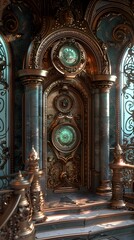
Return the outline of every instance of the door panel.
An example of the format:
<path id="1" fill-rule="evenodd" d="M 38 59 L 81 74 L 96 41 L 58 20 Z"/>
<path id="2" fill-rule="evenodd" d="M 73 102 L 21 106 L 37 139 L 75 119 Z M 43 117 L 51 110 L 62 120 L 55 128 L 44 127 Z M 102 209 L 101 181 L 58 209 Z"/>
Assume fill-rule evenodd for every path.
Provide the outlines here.
<path id="1" fill-rule="evenodd" d="M 87 126 L 87 118 L 88 114 L 84 115 L 86 110 L 82 97 L 74 87 L 69 84 L 62 84 L 62 85 L 54 87 L 50 92 L 47 98 L 47 102 L 46 106 L 47 116 L 46 133 L 47 140 L 46 153 L 47 163 L 46 161 L 47 188 L 57 192 L 64 191 L 73 191 L 81 188 L 82 186 L 87 185 L 87 178 L 89 178 L 89 168 L 87 167 L 89 164 L 89 157 L 87 157 L 87 152 L 85 151 L 87 147 L 89 136 L 89 130 Z"/>

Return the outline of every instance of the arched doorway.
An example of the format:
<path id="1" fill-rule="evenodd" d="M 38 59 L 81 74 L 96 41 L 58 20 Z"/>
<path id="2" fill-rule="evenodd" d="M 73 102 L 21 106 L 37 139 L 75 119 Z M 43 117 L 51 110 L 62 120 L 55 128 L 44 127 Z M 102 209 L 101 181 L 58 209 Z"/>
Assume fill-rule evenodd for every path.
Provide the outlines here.
<path id="1" fill-rule="evenodd" d="M 40 160 L 40 166 L 45 170 L 45 189 L 55 191 L 74 191 L 82 188 L 91 189 L 96 187 L 102 184 L 100 191 L 109 191 L 109 145 L 104 144 L 109 141 L 109 115 L 108 111 L 109 107 L 109 90 L 115 80 L 110 74 L 110 64 L 107 55 L 105 45 L 101 47 L 94 36 L 89 31 L 88 34 L 80 28 L 71 27 L 67 28 L 62 26 L 59 31 L 59 26 L 50 32 L 41 38 L 35 38 L 30 47 L 25 62 L 25 69 L 20 71 L 20 76 L 25 86 L 25 110 L 24 118 L 25 131 L 24 135 L 25 141 L 25 159 L 27 159 L 33 145 L 39 154 Z M 100 135 L 104 136 L 102 141 L 100 150 Z M 30 102 L 31 108 L 27 106 L 28 98 Z"/>
<path id="2" fill-rule="evenodd" d="M 44 116 L 44 120 L 43 125 L 45 125 L 43 135 L 45 135 L 43 147 L 44 156 L 43 159 L 45 159 L 44 166 L 45 164 L 47 179 L 47 188 L 56 191 L 72 191 L 84 188 L 90 189 L 90 184 L 91 175 L 90 177 L 91 159 L 91 118 L 92 114 L 91 105 L 91 93 L 88 89 L 83 82 L 83 79 L 77 78 L 73 81 L 62 78 L 50 83 L 50 84 L 44 93 L 45 102 L 44 100 L 44 108 L 43 112 Z"/>

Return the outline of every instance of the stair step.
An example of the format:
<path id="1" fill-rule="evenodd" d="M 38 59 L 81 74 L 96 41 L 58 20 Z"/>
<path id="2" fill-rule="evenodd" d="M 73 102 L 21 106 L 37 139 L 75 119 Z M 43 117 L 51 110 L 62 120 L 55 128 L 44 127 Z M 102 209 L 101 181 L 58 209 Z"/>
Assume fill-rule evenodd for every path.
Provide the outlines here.
<path id="1" fill-rule="evenodd" d="M 88 211 L 78 214 L 60 214 L 49 216 L 46 215 L 47 217 L 46 221 L 43 223 L 39 223 L 35 224 L 37 231 L 45 231 L 49 230 L 62 229 L 74 227 L 83 227 L 95 224 L 108 222 L 109 221 L 122 220 L 126 220 L 131 218 L 129 217 L 133 217 L 134 219 L 134 212 L 132 212 L 125 210 L 116 210 L 104 209 L 102 210 Z"/>
<path id="2" fill-rule="evenodd" d="M 60 236 L 64 237 L 64 238 L 69 236 L 78 235 L 80 234 L 79 229 L 81 232 L 81 234 L 86 234 L 86 236 L 90 232 L 95 234 L 95 231 L 106 230 L 110 229 L 109 230 L 122 227 L 124 228 L 124 226 L 129 225 L 134 227 L 134 212 L 132 211 L 122 210 L 103 209 L 99 210 L 90 210 L 82 212 L 79 214 L 60 214 L 49 216 L 47 216 L 46 222 L 38 224 L 35 224 L 37 233 L 36 235 L 39 239 L 43 236 L 45 240 L 48 239 L 56 239 L 54 240 L 60 239 Z"/>
<path id="3" fill-rule="evenodd" d="M 108 201 L 101 200 L 97 202 L 95 201 L 88 201 L 85 203 L 86 202 L 75 204 L 68 204 L 70 203 L 59 204 L 55 206 L 52 205 L 47 207 L 45 210 L 45 213 L 48 215 L 60 214 L 67 213 L 79 213 L 90 209 L 93 210 L 102 209 L 110 207 L 111 202 L 109 201 Z"/>
<path id="4" fill-rule="evenodd" d="M 55 195 L 50 199 L 46 203 L 46 208 L 45 213 L 47 217 L 46 221 L 42 223 L 35 223 L 36 233 L 36 239 L 43 240 L 78 240 L 82 239 L 87 240 L 87 239 L 118 240 L 134 240 L 134 211 L 129 211 L 125 209 L 111 209 L 110 206 L 111 205 L 110 198 L 112 197 L 100 197 L 92 195 L 83 195 L 73 194 L 67 195 L 63 195 Z M 104 235 L 110 236 L 111 235 L 115 236 L 114 238 L 103 238 Z M 121 233 L 123 234 L 120 238 L 116 238 L 116 235 Z M 129 233 L 130 238 L 127 237 Z M 126 238 L 123 237 L 126 236 Z"/>
<path id="5" fill-rule="evenodd" d="M 41 232 L 37 232 L 36 235 L 36 239 L 43 240 L 53 240 L 76 239 L 74 238 L 81 239 L 91 239 L 96 237 L 94 236 L 101 236 L 97 239 L 102 239 L 101 237 L 103 236 L 107 236 L 111 235 L 116 236 L 124 233 L 127 236 L 127 234 L 131 234 L 132 240 L 133 240 L 134 232 L 134 220 L 125 220 L 123 221 L 116 221 L 110 222 L 94 225 L 89 226 L 72 228 L 64 229 L 60 229 L 52 231 Z M 102 238 L 106 240 L 109 239 L 111 238 Z M 124 240 L 128 239 L 130 238 L 126 237 Z M 114 238 L 117 239 L 121 239 L 123 238 Z"/>

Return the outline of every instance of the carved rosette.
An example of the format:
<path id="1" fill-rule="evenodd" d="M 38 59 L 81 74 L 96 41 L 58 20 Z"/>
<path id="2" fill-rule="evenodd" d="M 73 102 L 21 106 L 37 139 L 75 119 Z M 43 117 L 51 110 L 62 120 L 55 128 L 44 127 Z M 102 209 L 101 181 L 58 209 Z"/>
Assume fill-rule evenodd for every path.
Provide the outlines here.
<path id="1" fill-rule="evenodd" d="M 62 93 L 64 92 L 61 93 L 57 96 L 55 97 L 54 102 L 55 107 L 59 112 L 64 113 L 65 113 L 65 114 L 70 112 L 74 104 L 74 100 L 72 96 L 67 94 L 67 92 Z"/>

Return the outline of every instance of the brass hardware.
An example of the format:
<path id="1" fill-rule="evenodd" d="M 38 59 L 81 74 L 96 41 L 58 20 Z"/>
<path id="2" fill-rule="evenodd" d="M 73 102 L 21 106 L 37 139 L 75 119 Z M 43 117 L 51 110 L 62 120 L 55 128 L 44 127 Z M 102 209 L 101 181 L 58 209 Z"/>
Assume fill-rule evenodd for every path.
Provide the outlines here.
<path id="1" fill-rule="evenodd" d="M 113 164 L 112 162 L 110 165 L 111 169 L 113 170 L 112 185 L 112 201 L 111 206 L 114 208 L 124 208 L 125 206 L 125 204 L 123 198 L 123 192 L 124 188 L 123 183 L 123 176 L 122 169 L 124 164 L 125 164 L 123 156 L 123 152 L 119 144 L 115 147 L 114 158 Z"/>
<path id="2" fill-rule="evenodd" d="M 28 159 L 28 163 L 27 170 L 29 174 L 33 173 L 34 177 L 33 178 L 33 182 L 32 180 L 30 191 L 30 195 L 32 207 L 32 220 L 36 222 L 41 222 L 45 220 L 46 218 L 44 208 L 45 210 L 45 202 L 42 190 L 41 188 L 40 179 L 43 173 L 43 171 L 41 170 L 39 170 L 39 159 L 38 154 L 35 150 L 33 146 L 32 149 Z"/>
<path id="3" fill-rule="evenodd" d="M 26 192 L 30 185 L 30 182 L 23 177 L 20 171 L 19 173 L 15 179 L 11 181 L 10 186 L 15 190 L 15 194 L 20 194 L 21 196 L 15 215 L 13 217 L 12 221 L 14 222 L 17 217 L 17 221 L 16 226 L 14 229 L 14 239 L 18 237 L 18 239 L 22 239 L 25 238 L 25 240 L 31 240 L 35 237 L 35 233 L 34 226 L 31 220 L 31 210 L 32 212 L 31 206 L 28 200 L 28 198 Z"/>

